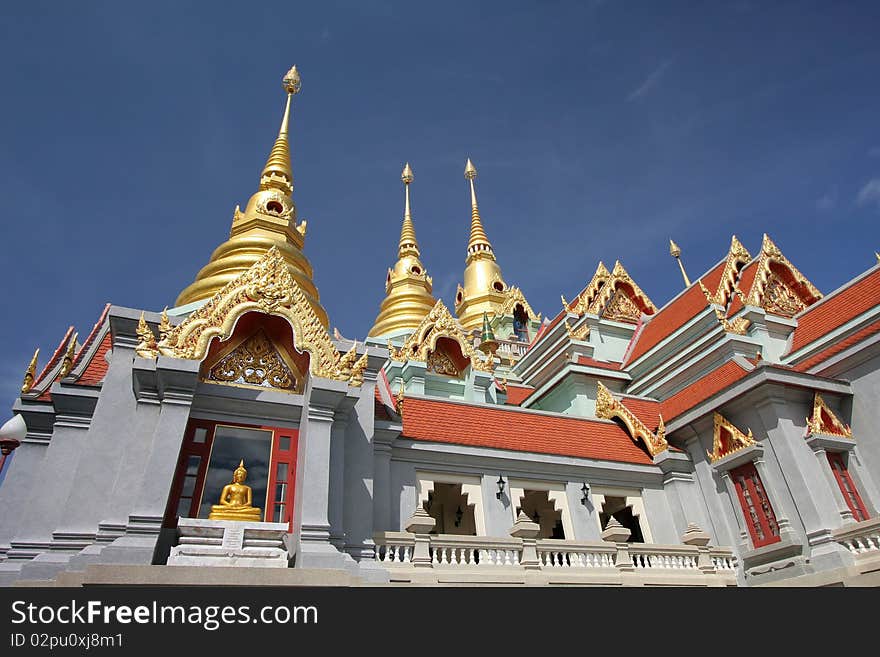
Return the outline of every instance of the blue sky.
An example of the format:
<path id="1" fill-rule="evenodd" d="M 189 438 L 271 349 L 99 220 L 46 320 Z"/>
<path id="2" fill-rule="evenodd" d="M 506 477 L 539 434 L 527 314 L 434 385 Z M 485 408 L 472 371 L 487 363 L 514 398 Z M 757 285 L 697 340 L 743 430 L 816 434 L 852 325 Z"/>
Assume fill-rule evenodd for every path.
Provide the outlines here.
<path id="1" fill-rule="evenodd" d="M 228 234 L 233 208 L 253 194 L 283 111 L 280 77 L 295 62 L 304 80 L 293 111 L 292 144 L 296 205 L 309 227 L 305 250 L 331 321 L 347 337 L 363 339 L 379 310 L 387 267 L 394 262 L 404 202 L 399 170 L 407 159 L 414 169 L 413 213 L 424 262 L 448 305 L 463 271 L 470 203 L 462 168 L 468 155 L 476 162 L 481 214 L 508 283 L 520 285 L 535 310 L 551 316 L 588 281 L 600 259 L 610 266 L 617 257 L 659 307 L 681 289 L 680 275 L 666 248 L 670 236 L 680 244 L 688 272 L 694 277 L 722 258 L 734 232 L 754 254 L 765 230 L 818 289 L 827 293 L 874 264 L 880 245 L 880 6 L 875 2 L 606 2 L 417 3 L 413 2 L 227 3 L 4 3 L 0 11 L 0 126 L 0 196 L 3 200 L 2 242 L 3 320 L 0 324 L 0 402 L 9 409 L 32 351 L 40 345 L 43 364 L 70 323 L 85 336 L 105 303 L 157 310 L 171 304 Z"/>

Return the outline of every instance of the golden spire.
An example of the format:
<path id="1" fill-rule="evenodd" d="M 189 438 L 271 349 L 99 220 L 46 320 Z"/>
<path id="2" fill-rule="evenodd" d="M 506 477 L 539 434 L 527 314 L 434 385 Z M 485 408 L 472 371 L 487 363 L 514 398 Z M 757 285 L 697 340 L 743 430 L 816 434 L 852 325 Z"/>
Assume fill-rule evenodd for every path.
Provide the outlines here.
<path id="1" fill-rule="evenodd" d="M 468 332 L 481 327 L 483 313 L 499 315 L 507 299 L 508 287 L 504 281 L 491 244 L 488 239 L 482 224 L 477 202 L 474 180 L 477 175 L 477 169 L 468 157 L 464 173 L 465 178 L 469 181 L 471 196 L 471 224 L 464 275 L 464 282 L 457 290 L 455 301 L 455 311 L 463 328 Z"/>
<path id="2" fill-rule="evenodd" d="M 404 183 L 405 189 L 405 206 L 404 217 L 399 244 L 398 257 L 402 258 L 408 255 L 420 256 L 419 248 L 416 238 L 414 226 L 411 215 L 410 196 L 409 186 L 414 179 L 412 169 L 407 161 L 402 173 L 401 179 Z"/>
<path id="3" fill-rule="evenodd" d="M 467 250 L 468 255 L 466 262 L 470 262 L 475 258 L 478 253 L 482 253 L 493 260 L 495 260 L 494 252 L 482 225 L 476 196 L 474 179 L 477 177 L 477 171 L 469 157 L 466 163 L 464 175 L 469 182 L 471 195 L 471 226 L 469 240 Z"/>
<path id="4" fill-rule="evenodd" d="M 289 119 L 292 97 L 301 90 L 301 77 L 294 65 L 283 78 L 283 87 L 287 92 L 287 97 L 285 109 L 277 138 L 261 175 L 260 184 L 260 190 L 277 189 L 288 195 L 293 192 L 293 176 L 291 164 L 288 134 Z"/>
<path id="5" fill-rule="evenodd" d="M 398 250 L 398 259 L 393 268 L 388 270 L 386 281 L 386 296 L 381 305 L 380 311 L 368 335 L 372 337 L 398 335 L 415 330 L 437 302 L 432 295 L 432 278 L 428 276 L 420 259 L 420 254 L 411 213 L 410 192 L 409 188 L 414 179 L 413 171 L 407 162 L 400 176 L 405 188 L 405 201 L 404 216 Z"/>
<path id="6" fill-rule="evenodd" d="M 293 278 L 304 294 L 324 327 L 329 325 L 326 312 L 320 304 L 318 291 L 312 279 L 312 267 L 302 251 L 306 229 L 306 221 L 297 224 L 297 210 L 292 198 L 293 180 L 288 133 L 293 96 L 301 91 L 301 77 L 295 66 L 284 76 L 282 86 L 286 93 L 286 102 L 279 132 L 260 177 L 259 189 L 250 199 L 244 211 L 236 206 L 229 239 L 215 250 L 206 266 L 198 273 L 194 282 L 180 293 L 176 301 L 176 307 L 208 299 L 262 258 L 271 247 L 275 246 L 283 257 Z"/>
<path id="7" fill-rule="evenodd" d="M 30 391 L 34 381 L 38 355 L 40 350 L 37 348 L 34 353 L 32 358 L 26 370 L 21 388 L 21 393 L 27 393 Z"/>
<path id="8" fill-rule="evenodd" d="M 691 284 L 680 258 L 681 254 L 681 250 L 679 246 L 671 239 L 669 240 L 670 246 L 670 255 L 675 258 L 678 263 L 680 269 L 685 283 L 685 287 L 689 287 Z"/>

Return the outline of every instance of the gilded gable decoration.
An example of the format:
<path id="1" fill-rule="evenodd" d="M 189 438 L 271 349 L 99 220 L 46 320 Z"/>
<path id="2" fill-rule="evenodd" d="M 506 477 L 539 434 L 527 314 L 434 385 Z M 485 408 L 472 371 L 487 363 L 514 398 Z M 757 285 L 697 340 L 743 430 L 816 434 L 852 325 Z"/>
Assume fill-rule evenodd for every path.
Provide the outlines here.
<path id="1" fill-rule="evenodd" d="M 820 299 L 822 295 L 788 260 L 768 236 L 764 233 L 761 252 L 758 259 L 756 276 L 746 298 L 746 304 L 761 307 L 769 313 L 790 317 Z M 781 275 L 781 271 L 788 275 Z"/>
<path id="2" fill-rule="evenodd" d="M 599 381 L 597 385 L 596 417 L 603 419 L 611 419 L 616 417 L 622 421 L 631 437 L 635 441 L 641 440 L 652 457 L 662 452 L 668 448 L 668 444 L 665 438 L 665 426 L 660 416 L 657 431 L 653 432 L 618 400 L 614 398 L 608 388 Z"/>
<path id="3" fill-rule="evenodd" d="M 731 299 L 731 295 L 738 291 L 736 285 L 740 270 L 751 260 L 751 256 L 735 235 L 731 238 L 731 243 L 719 285 L 714 295 L 711 299 L 711 302 L 726 308 Z"/>
<path id="4" fill-rule="evenodd" d="M 304 379 L 293 361 L 267 337 L 263 330 L 258 330 L 219 358 L 208 370 L 204 380 L 227 384 L 273 388 L 291 392 L 301 392 L 304 386 Z"/>
<path id="5" fill-rule="evenodd" d="M 852 430 L 850 426 L 840 421 L 836 415 L 827 405 L 821 395 L 817 392 L 814 397 L 813 409 L 810 417 L 806 418 L 807 428 L 808 435 L 820 434 L 836 436 L 840 437 L 853 438 Z"/>
<path id="6" fill-rule="evenodd" d="M 520 289 L 516 286 L 511 286 L 507 291 L 504 303 L 496 314 L 496 316 L 512 315 L 517 305 L 521 305 L 530 320 L 541 322 L 541 313 L 536 314 L 528 303 Z"/>
<path id="7" fill-rule="evenodd" d="M 605 266 L 600 260 L 596 271 L 586 288 L 580 293 L 573 304 L 569 304 L 563 296 L 562 301 L 565 311 L 581 315 L 589 312 L 590 305 L 598 293 L 600 288 L 609 280 L 611 274 Z"/>
<path id="8" fill-rule="evenodd" d="M 401 348 L 397 349 L 388 341 L 390 359 L 401 362 L 409 360 L 424 362 L 428 362 L 430 354 L 435 351 L 438 339 L 442 337 L 447 337 L 457 342 L 464 357 L 470 360 L 472 366 L 476 371 L 493 372 L 493 359 L 484 360 L 469 341 L 463 330 L 442 301 L 438 300 L 431 312 L 426 316 L 419 327 L 408 338 Z M 432 361 L 432 365 L 437 365 L 437 361 Z"/>
<path id="9" fill-rule="evenodd" d="M 747 434 L 742 433 L 739 429 L 728 421 L 719 413 L 715 412 L 714 417 L 713 450 L 707 454 L 711 463 L 743 449 L 756 444 L 750 428 Z"/>
<path id="10" fill-rule="evenodd" d="M 610 320 L 636 323 L 642 314 L 653 314 L 658 310 L 654 304 L 628 274 L 621 263 L 617 261 L 611 272 L 600 262 L 595 274 L 588 285 L 573 304 L 568 304 L 562 296 L 564 310 L 581 315 L 585 313 L 595 314 Z"/>
<path id="11" fill-rule="evenodd" d="M 716 304 L 711 294 L 702 281 L 698 281 L 700 287 L 707 300 L 709 306 L 714 312 L 717 319 L 725 331 L 743 336 L 752 322 L 745 317 L 738 317 L 732 321 L 728 320 L 725 316 L 723 311 Z"/>
<path id="12" fill-rule="evenodd" d="M 343 362 L 326 329 L 290 272 L 284 259 L 276 247 L 272 247 L 256 263 L 212 297 L 210 301 L 193 313 L 182 323 L 170 331 L 158 345 L 158 350 L 162 355 L 192 360 L 202 360 L 207 353 L 211 340 L 216 337 L 223 341 L 231 336 L 237 320 L 247 312 L 258 312 L 285 318 L 293 329 L 296 348 L 310 354 L 310 370 L 313 375 L 334 380 L 349 381 L 351 375 L 350 364 Z"/>

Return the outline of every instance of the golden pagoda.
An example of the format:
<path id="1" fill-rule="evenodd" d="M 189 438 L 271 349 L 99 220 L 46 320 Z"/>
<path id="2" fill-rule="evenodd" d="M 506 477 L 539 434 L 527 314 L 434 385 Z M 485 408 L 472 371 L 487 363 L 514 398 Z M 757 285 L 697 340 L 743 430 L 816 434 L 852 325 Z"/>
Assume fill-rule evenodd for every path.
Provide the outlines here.
<path id="1" fill-rule="evenodd" d="M 501 310 L 507 299 L 508 287 L 503 278 L 492 247 L 483 228 L 478 207 L 474 182 L 477 172 L 472 162 L 468 158 L 464 174 L 470 185 L 472 212 L 470 235 L 468 243 L 463 286 L 459 285 L 455 301 L 455 310 L 461 324 L 467 332 L 481 327 L 483 314 L 502 314 Z"/>
<path id="2" fill-rule="evenodd" d="M 302 251 L 306 230 L 306 221 L 296 224 L 297 215 L 292 196 L 294 186 L 288 135 L 289 120 L 293 96 L 301 90 L 300 74 L 294 65 L 283 78 L 283 87 L 288 95 L 279 132 L 261 175 L 259 189 L 250 199 L 243 213 L 236 205 L 229 239 L 214 250 L 208 263 L 199 271 L 194 282 L 184 289 L 177 298 L 176 305 L 181 306 L 208 299 L 257 262 L 273 246 L 277 247 L 294 278 L 325 328 L 329 325 L 327 315 L 320 303 L 318 291 L 312 279 L 312 267 Z"/>
<path id="3" fill-rule="evenodd" d="M 414 178 L 410 164 L 406 163 L 401 176 L 405 189 L 405 210 L 398 250 L 398 259 L 393 268 L 389 269 L 386 279 L 386 296 L 381 305 L 379 313 L 369 334 L 370 338 L 415 330 L 437 302 L 432 293 L 432 281 L 420 259 L 420 252 L 411 215 L 410 194 L 409 187 Z"/>

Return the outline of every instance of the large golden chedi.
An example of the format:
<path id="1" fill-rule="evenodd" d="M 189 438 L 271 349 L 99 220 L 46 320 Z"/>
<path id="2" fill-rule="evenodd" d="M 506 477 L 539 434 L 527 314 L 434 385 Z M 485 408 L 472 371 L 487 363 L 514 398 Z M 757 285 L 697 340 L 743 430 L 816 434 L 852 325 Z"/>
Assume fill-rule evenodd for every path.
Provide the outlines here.
<path id="1" fill-rule="evenodd" d="M 386 280 L 386 295 L 374 324 L 369 333 L 369 337 L 377 337 L 401 334 L 414 331 L 437 302 L 432 293 L 432 281 L 420 259 L 420 252 L 411 215 L 410 196 L 409 187 L 413 180 L 413 173 L 408 162 L 402 173 L 401 178 L 405 186 L 405 210 L 398 251 L 398 259 L 393 268 L 389 269 Z"/>
<path id="2" fill-rule="evenodd" d="M 312 279 L 313 269 L 302 251 L 306 230 L 306 221 L 296 224 L 297 214 L 292 195 L 294 184 L 290 156 L 288 129 L 292 98 L 301 88 L 300 76 L 295 66 L 284 77 L 283 86 L 287 93 L 287 100 L 279 133 L 261 175 L 259 190 L 252 196 L 243 213 L 237 205 L 235 210 L 229 239 L 218 247 L 212 254 L 208 264 L 199 271 L 194 282 L 184 289 L 177 298 L 176 305 L 181 306 L 208 299 L 252 266 L 273 246 L 277 247 L 288 266 L 289 270 L 325 328 L 328 324 L 327 313 L 320 304 L 318 291 Z"/>

